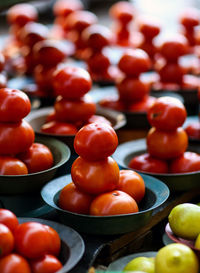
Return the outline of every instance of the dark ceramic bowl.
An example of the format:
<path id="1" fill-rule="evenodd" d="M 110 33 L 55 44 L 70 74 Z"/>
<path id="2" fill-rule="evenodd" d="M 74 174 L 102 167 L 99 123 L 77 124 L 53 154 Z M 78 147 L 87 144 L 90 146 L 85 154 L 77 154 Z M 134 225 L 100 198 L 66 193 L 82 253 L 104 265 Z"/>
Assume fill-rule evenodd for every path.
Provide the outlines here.
<path id="1" fill-rule="evenodd" d="M 152 173 L 141 171 L 137 171 L 140 173 L 150 175 L 162 181 L 169 187 L 170 191 L 186 191 L 191 190 L 196 188 L 200 188 L 200 171 L 187 173 L 175 174 L 163 173 L 165 174 Z M 138 140 L 137 140 L 126 142 L 118 146 L 118 147 L 113 155 L 113 157 L 121 168 L 130 169 L 128 165 L 130 161 L 133 157 L 147 152 L 146 143 L 146 139 L 140 139 Z M 200 147 L 196 145 L 192 145 L 190 144 L 188 148 L 189 151 L 200 153 Z"/>
<path id="2" fill-rule="evenodd" d="M 45 122 L 48 114 L 53 111 L 53 107 L 45 107 L 47 108 L 43 108 L 33 111 L 25 118 L 27 122 L 31 125 L 36 135 L 41 136 L 52 137 L 57 139 L 67 144 L 71 150 L 72 154 L 74 151 L 73 144 L 75 135 L 66 135 L 50 134 L 44 133 L 40 131 L 41 127 Z M 103 116 L 109 120 L 115 130 L 116 131 L 121 128 L 126 124 L 126 120 L 125 116 L 121 113 L 113 110 L 107 109 L 101 107 L 97 107 L 97 111 L 96 114 L 99 115 Z"/>
<path id="3" fill-rule="evenodd" d="M 159 180 L 152 177 L 146 175 L 142 175 L 145 182 L 146 190 L 145 196 L 139 205 L 139 212 L 130 214 L 109 216 L 96 216 L 86 215 L 74 213 L 61 209 L 58 205 L 58 200 L 61 189 L 72 181 L 70 175 L 66 175 L 53 180 L 44 186 L 41 192 L 42 197 L 45 202 L 56 210 L 60 218 L 61 222 L 72 227 L 78 231 L 90 234 L 99 234 L 106 235 L 117 234 L 121 234 L 133 231 L 138 229 L 148 223 L 154 210 L 167 200 L 169 194 L 169 190 L 167 186 Z"/>
<path id="4" fill-rule="evenodd" d="M 61 249 L 60 254 L 58 258 L 64 266 L 58 271 L 55 272 L 57 273 L 65 273 L 72 269 L 79 262 L 83 255 L 85 251 L 85 245 L 83 240 L 81 236 L 76 231 L 69 227 L 56 222 L 37 218 L 18 218 L 19 222 L 19 223 L 23 223 L 32 221 L 41 223 L 49 226 L 55 229 L 58 233 L 60 237 L 61 241 Z"/>
<path id="5" fill-rule="evenodd" d="M 70 156 L 70 150 L 67 145 L 57 140 L 52 138 L 42 137 L 36 137 L 35 141 L 43 144 L 47 146 L 51 151 L 53 155 L 54 161 L 54 166 L 46 170 L 38 172 L 25 175 L 0 175 L 0 195 L 15 195 L 29 193 L 33 193 L 41 189 L 44 184 L 51 180 L 59 169 L 69 160 Z"/>

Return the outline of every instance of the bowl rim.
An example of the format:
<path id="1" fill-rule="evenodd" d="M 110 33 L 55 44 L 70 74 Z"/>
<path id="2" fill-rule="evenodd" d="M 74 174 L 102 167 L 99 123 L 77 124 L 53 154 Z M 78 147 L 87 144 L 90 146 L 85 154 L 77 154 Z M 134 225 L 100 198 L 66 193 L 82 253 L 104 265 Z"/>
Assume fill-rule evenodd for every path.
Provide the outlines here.
<path id="1" fill-rule="evenodd" d="M 96 216 L 92 215 L 80 214 L 68 211 L 61 208 L 53 201 L 55 197 L 63 187 L 71 182 L 72 182 L 71 175 L 69 174 L 57 178 L 52 180 L 42 187 L 41 191 L 41 195 L 45 203 L 62 213 L 73 215 L 77 215 L 76 216 L 81 218 L 96 219 L 121 218 L 129 216 L 137 215 L 141 215 L 148 212 L 152 211 L 156 208 L 163 204 L 168 198 L 170 193 L 170 191 L 167 185 L 161 181 L 156 178 L 146 175 L 141 175 L 144 180 L 145 184 L 145 187 L 152 191 L 156 196 L 156 199 L 154 204 L 149 208 L 148 209 L 133 213 L 127 214 L 114 215 L 104 216 Z M 53 186 L 57 186 L 56 191 L 55 193 L 55 187 Z"/>

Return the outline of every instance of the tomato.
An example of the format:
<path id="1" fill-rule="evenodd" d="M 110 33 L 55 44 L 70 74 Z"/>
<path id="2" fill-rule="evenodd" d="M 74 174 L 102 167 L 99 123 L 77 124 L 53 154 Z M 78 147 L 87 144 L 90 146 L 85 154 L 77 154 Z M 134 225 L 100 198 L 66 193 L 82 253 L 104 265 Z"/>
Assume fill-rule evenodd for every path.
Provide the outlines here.
<path id="1" fill-rule="evenodd" d="M 148 133 L 147 138 L 147 148 L 150 155 L 162 159 L 169 159 L 177 157 L 183 154 L 186 150 L 188 146 L 188 138 L 186 132 L 180 127 L 173 131 L 167 131 L 169 132 L 159 130 L 154 127 L 152 127 Z"/>
<path id="2" fill-rule="evenodd" d="M 15 253 L 11 254 L 10 254 L 0 259 L 0 272 L 3 273 L 31 273 L 31 269 L 29 264 L 27 260 L 25 258 L 18 254 L 13 254 Z"/>
<path id="3" fill-rule="evenodd" d="M 59 207 L 63 209 L 64 210 L 66 210 L 80 214 L 89 214 L 89 211 L 90 205 L 93 199 L 93 196 L 92 196 L 77 189 L 77 188 L 74 183 L 71 183 L 67 185 L 61 190 L 59 197 Z"/>
<path id="4" fill-rule="evenodd" d="M 34 141 L 35 135 L 33 130 L 31 126 L 24 120 L 20 121 L 22 122 L 14 123 L 0 123 L 0 147 L 1 155 L 15 155 L 25 151 L 31 146 Z"/>
<path id="5" fill-rule="evenodd" d="M 0 208 L 0 223 L 5 225 L 13 232 L 18 225 L 18 220 L 15 214 L 11 211 L 7 209 Z"/>
<path id="6" fill-rule="evenodd" d="M 182 155 L 172 160 L 169 165 L 169 172 L 174 173 L 182 173 L 195 172 L 200 171 L 200 155 L 194 152 L 191 152 L 187 151 Z"/>
<path id="7" fill-rule="evenodd" d="M 31 109 L 31 104 L 29 99 L 27 95 L 23 92 L 17 89 L 5 88 L 1 88 L 0 91 L 0 122 L 16 122 L 21 121 L 21 119 L 28 115 Z"/>
<path id="8" fill-rule="evenodd" d="M 192 122 L 188 125 L 187 126 L 185 129 L 186 132 L 189 138 L 193 138 L 200 139 L 200 122 L 198 121 L 196 122 Z"/>
<path id="9" fill-rule="evenodd" d="M 145 40 L 151 40 L 160 33 L 161 27 L 161 26 L 160 22 L 156 21 L 155 18 L 145 17 L 144 17 L 140 19 L 139 26 L 139 30 L 144 36 Z"/>
<path id="10" fill-rule="evenodd" d="M 5 57 L 3 53 L 1 51 L 0 54 L 0 72 L 3 71 L 5 64 Z"/>
<path id="11" fill-rule="evenodd" d="M 88 124 L 93 123 L 104 123 L 108 125 L 112 126 L 112 125 L 111 121 L 106 118 L 106 117 L 98 115 L 93 115 L 88 119 L 87 123 L 90 123 Z"/>
<path id="12" fill-rule="evenodd" d="M 9 24 L 15 24 L 21 27 L 23 26 L 27 23 L 31 21 L 37 21 L 38 17 L 38 13 L 36 9 L 33 5 L 25 3 L 21 3 L 23 4 L 17 4 L 8 9 L 7 16 L 7 20 Z"/>
<path id="13" fill-rule="evenodd" d="M 95 114 L 96 110 L 96 104 L 93 102 L 91 97 L 87 94 L 82 97 L 82 98 L 75 100 L 71 100 L 65 99 L 60 96 L 58 96 L 54 105 L 54 107 L 56 115 L 56 119 L 60 121 L 72 122 L 83 121 L 87 121 L 91 116 Z"/>
<path id="14" fill-rule="evenodd" d="M 138 155 L 133 157 L 130 161 L 128 165 L 131 168 L 140 171 L 148 172 L 153 173 L 168 173 L 168 163 L 165 161 L 164 160 L 153 157 L 149 154 L 147 153 L 143 153 L 145 154 Z"/>
<path id="15" fill-rule="evenodd" d="M 105 97 L 105 98 L 99 101 L 99 104 L 103 107 L 109 108 L 119 111 L 123 111 L 127 109 L 126 103 L 118 98 L 109 97 Z"/>
<path id="16" fill-rule="evenodd" d="M 147 95 L 149 94 L 150 88 L 149 84 L 144 82 L 139 79 L 130 77 L 125 77 L 125 78 L 118 82 L 117 82 L 116 86 L 119 93 L 120 99 L 122 100 L 130 103 L 134 101 L 138 101 L 142 99 Z"/>
<path id="17" fill-rule="evenodd" d="M 188 45 L 187 40 L 184 36 L 180 34 L 176 34 L 176 36 L 171 38 L 169 38 L 165 41 L 163 41 L 161 45 L 159 47 L 159 51 L 163 57 L 167 59 L 169 61 L 177 61 L 177 60 L 179 57 L 188 53 Z"/>
<path id="18" fill-rule="evenodd" d="M 91 77 L 90 76 L 88 72 L 84 69 L 78 67 L 74 67 L 66 66 L 67 67 L 60 68 L 55 71 L 53 81 L 53 85 L 57 95 L 61 95 L 63 98 L 70 99 L 78 99 L 83 96 L 91 89 L 92 85 Z"/>
<path id="19" fill-rule="evenodd" d="M 48 67 L 38 64 L 40 65 L 36 65 L 36 67 L 34 69 L 34 78 L 36 83 L 41 90 L 44 90 L 49 92 L 53 94 L 50 95 L 54 96 L 53 87 L 53 73 L 55 72 L 56 68 L 54 67 Z"/>
<path id="20" fill-rule="evenodd" d="M 88 161 L 82 158 L 83 157 L 79 157 L 73 162 L 72 166 L 71 171 L 72 180 L 79 190 L 91 194 L 98 194 L 116 189 L 117 185 L 119 181 L 119 168 L 116 162 L 110 157 L 100 161 Z"/>
<path id="21" fill-rule="evenodd" d="M 90 161 L 96 161 L 105 159 L 107 157 L 112 155 L 116 149 L 118 144 L 118 138 L 116 133 L 114 129 L 109 125 L 102 123 L 96 124 L 98 123 L 92 123 L 87 125 L 86 125 L 79 130 L 75 136 L 74 143 L 74 148 L 77 154 L 81 156 L 83 158 Z"/>
<path id="22" fill-rule="evenodd" d="M 5 156 L 0 156 L 0 175 L 23 175 L 28 174 L 28 170 L 26 165 L 20 160 L 16 158 Z"/>
<path id="23" fill-rule="evenodd" d="M 102 52 L 96 52 L 87 60 L 88 70 L 90 73 L 91 76 L 91 73 L 99 73 L 103 74 L 107 70 L 110 65 L 110 61 L 108 56 L 106 56 L 106 54 Z"/>
<path id="24" fill-rule="evenodd" d="M 47 115 L 46 119 L 46 123 L 53 121 L 56 121 L 56 115 L 55 110 L 53 110 Z"/>
<path id="25" fill-rule="evenodd" d="M 34 57 L 37 63 L 42 65 L 45 66 L 55 66 L 59 63 L 63 61 L 67 56 L 67 49 L 66 45 L 62 42 L 60 41 L 47 39 L 39 42 L 34 45 L 33 50 Z"/>
<path id="26" fill-rule="evenodd" d="M 61 263 L 56 257 L 52 255 L 47 254 L 37 259 L 33 260 L 30 261 L 30 265 L 31 267 L 32 273 L 54 273 L 58 271 L 58 270 L 62 268 L 62 264 Z"/>
<path id="27" fill-rule="evenodd" d="M 20 34 L 20 40 L 22 43 L 30 48 L 34 48 L 32 47 L 38 42 L 47 39 L 49 32 L 48 27 L 47 27 L 43 24 L 38 23 L 34 22 L 29 22 L 21 29 Z"/>
<path id="28" fill-rule="evenodd" d="M 130 22 L 133 19 L 135 11 L 134 7 L 131 3 L 124 1 L 120 1 L 112 5 L 109 11 L 109 15 L 114 19 L 119 20 L 122 24 L 126 24 Z"/>
<path id="29" fill-rule="evenodd" d="M 71 13 L 77 10 L 79 10 L 83 9 L 83 5 L 81 1 L 77 0 L 72 0 L 74 1 L 68 0 L 57 0 L 54 5 L 53 8 L 53 12 L 55 16 L 62 16 L 66 17 Z"/>
<path id="30" fill-rule="evenodd" d="M 0 257 L 6 256 L 7 255 L 13 251 L 14 247 L 14 237 L 10 229 L 5 225 L 1 223 L 0 224 Z"/>
<path id="31" fill-rule="evenodd" d="M 187 9 L 183 10 L 180 15 L 179 18 L 180 23 L 187 29 L 191 29 L 190 30 L 194 28 L 195 26 L 199 25 L 200 21 L 200 19 L 199 10 L 193 7 L 187 7 Z"/>
<path id="32" fill-rule="evenodd" d="M 50 121 L 50 122 L 43 124 L 41 128 L 41 132 L 48 134 L 65 135 L 75 135 L 77 132 L 78 131 L 75 125 L 69 123 L 56 121 Z"/>
<path id="33" fill-rule="evenodd" d="M 118 215 L 122 214 L 126 214 L 135 213 L 139 211 L 138 206 L 135 200 L 128 194 L 122 191 L 118 190 L 113 190 L 115 191 L 108 192 L 101 194 L 94 199 L 91 204 L 90 209 L 90 215 L 101 216 Z"/>
<path id="34" fill-rule="evenodd" d="M 145 112 L 149 111 L 149 109 L 155 101 L 156 99 L 157 98 L 147 95 L 143 97 L 144 98 L 140 100 L 132 103 L 132 104 L 129 105 L 128 110 L 128 111 L 135 112 Z"/>
<path id="35" fill-rule="evenodd" d="M 164 97 L 157 98 L 153 104 L 152 104 L 147 113 L 147 117 L 149 122 L 151 126 L 155 127 L 160 130 L 167 131 L 171 131 L 183 125 L 184 121 L 186 120 L 187 114 L 185 107 L 182 102 L 178 99 L 173 97 L 167 96 L 162 96 Z"/>
<path id="36" fill-rule="evenodd" d="M 145 194 L 145 184 L 143 179 L 142 176 L 134 171 L 130 170 L 120 170 L 119 185 L 118 183 L 117 189 L 121 191 L 125 192 L 135 199 L 134 200 L 138 203 L 142 200 Z"/>
<path id="37" fill-rule="evenodd" d="M 123 71 L 127 76 L 134 77 L 138 77 L 140 74 L 149 70 L 151 66 L 151 62 L 146 52 L 140 49 L 127 49 L 123 54 L 118 63 L 118 66 L 122 72 Z"/>
<path id="38" fill-rule="evenodd" d="M 23 153 L 18 155 L 18 159 L 19 158 L 26 164 L 29 173 L 33 173 L 41 171 L 46 170 L 52 167 L 53 165 L 54 160 L 53 157 L 51 150 L 45 145 L 40 143 L 33 143 L 29 149 L 25 152 Z"/>
<path id="39" fill-rule="evenodd" d="M 183 77 L 186 72 L 186 69 L 178 64 L 179 63 L 167 63 L 167 64 L 161 67 L 157 70 L 159 74 L 161 82 L 166 83 L 175 83 L 182 84 L 183 80 Z"/>
<path id="40" fill-rule="evenodd" d="M 37 222 L 28 222 L 20 224 L 19 224 L 15 230 L 14 234 L 15 240 L 15 248 L 17 252 L 27 258 L 34 259 L 34 258 L 38 258 L 45 254 L 50 254 L 57 255 L 60 250 L 60 240 L 59 236 L 55 230 L 48 226 Z"/>

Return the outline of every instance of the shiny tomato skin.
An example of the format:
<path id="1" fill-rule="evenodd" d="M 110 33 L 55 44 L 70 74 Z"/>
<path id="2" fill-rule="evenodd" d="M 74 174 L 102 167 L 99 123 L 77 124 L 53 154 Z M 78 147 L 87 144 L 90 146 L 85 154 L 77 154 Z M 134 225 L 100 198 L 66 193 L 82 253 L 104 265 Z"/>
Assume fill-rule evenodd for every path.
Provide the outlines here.
<path id="1" fill-rule="evenodd" d="M 58 256 L 60 252 L 61 246 L 61 240 L 57 231 L 53 228 L 47 225 L 43 225 L 43 226 L 46 230 L 46 232 L 48 232 L 50 239 L 50 243 L 49 250 L 48 252 L 53 255 Z"/>
<path id="2" fill-rule="evenodd" d="M 140 49 L 129 49 L 123 54 L 119 61 L 118 66 L 122 72 L 123 71 L 127 76 L 134 77 L 136 77 L 142 73 L 147 71 L 150 69 L 151 63 L 151 62 L 146 52 Z"/>
<path id="3" fill-rule="evenodd" d="M 154 127 L 152 127 L 148 133 L 146 140 L 147 140 L 147 149 L 150 155 L 157 158 L 164 159 L 171 159 L 182 155 L 186 150 L 188 146 L 188 138 L 186 133 L 183 128 L 180 127 L 173 131 L 167 131 L 169 132 L 159 130 Z"/>
<path id="4" fill-rule="evenodd" d="M 144 96 L 144 98 L 129 105 L 128 110 L 128 111 L 133 112 L 147 112 L 153 103 L 155 102 L 156 98 L 148 95 L 146 96 Z"/>
<path id="5" fill-rule="evenodd" d="M 181 66 L 177 63 L 171 62 L 173 63 L 168 63 L 159 69 L 158 71 L 160 78 L 161 82 L 166 83 L 175 83 L 182 84 L 183 80 L 183 77 L 186 71 L 184 67 Z"/>
<path id="6" fill-rule="evenodd" d="M 131 21 L 134 17 L 135 10 L 133 5 L 129 2 L 124 1 L 120 1 L 112 5 L 109 11 L 109 15 L 114 19 L 118 20 L 119 21 L 123 24 L 125 24 L 125 25 Z"/>
<path id="7" fill-rule="evenodd" d="M 139 30 L 144 36 L 146 40 L 151 40 L 160 33 L 161 28 L 161 24 L 153 18 L 147 17 L 145 19 L 145 17 L 141 19 L 139 23 Z"/>
<path id="8" fill-rule="evenodd" d="M 69 1 L 71 0 L 60 0 L 56 1 L 53 7 L 53 11 L 55 16 L 62 16 L 66 17 L 71 13 L 77 10 L 81 10 L 83 9 L 83 5 L 81 1 L 77 0 Z"/>
<path id="9" fill-rule="evenodd" d="M 185 127 L 185 130 L 189 138 L 191 138 L 200 139 L 200 122 L 198 121 L 196 122 L 192 122 Z"/>
<path id="10" fill-rule="evenodd" d="M 111 121 L 106 118 L 106 117 L 98 115 L 92 115 L 87 121 L 88 124 L 93 123 L 102 123 L 112 126 L 112 125 Z"/>
<path id="11" fill-rule="evenodd" d="M 53 157 L 51 150 L 45 145 L 40 143 L 33 143 L 29 149 L 25 152 L 23 153 L 18 155 L 18 159 L 19 158 L 26 164 L 29 173 L 33 173 L 41 171 L 46 170 L 52 167 L 53 165 L 54 160 Z"/>
<path id="12" fill-rule="evenodd" d="M 119 181 L 117 188 L 119 190 L 125 192 L 135 199 L 134 200 L 138 203 L 142 200 L 145 194 L 145 184 L 143 179 L 141 176 L 141 175 L 134 171 L 130 170 L 120 170 L 120 174 Z"/>
<path id="13" fill-rule="evenodd" d="M 54 97 L 53 86 L 53 73 L 55 72 L 56 68 L 57 67 L 47 67 L 40 64 L 39 64 L 37 65 L 36 65 L 33 72 L 34 78 L 35 81 L 39 89 L 43 89 L 42 90 L 51 92 Z"/>
<path id="14" fill-rule="evenodd" d="M 45 255 L 37 259 L 31 260 L 30 263 L 31 268 L 32 272 L 33 273 L 54 273 L 56 272 L 63 267 L 61 263 L 55 256 L 48 254 Z"/>
<path id="15" fill-rule="evenodd" d="M 96 52 L 87 60 L 88 70 L 91 73 L 101 73 L 103 74 L 108 69 L 110 65 L 110 61 L 108 56 L 103 52 L 99 51 L 100 52 Z"/>
<path id="16" fill-rule="evenodd" d="M 19 254 L 12 253 L 0 259 L 0 272 L 3 273 L 31 273 L 31 269 L 29 264 L 27 260 Z"/>
<path id="17" fill-rule="evenodd" d="M 23 92 L 17 89 L 5 88 L 1 88 L 0 91 L 0 122 L 18 122 L 23 118 L 28 115 L 31 109 L 31 104 L 29 99 L 27 95 Z"/>
<path id="18" fill-rule="evenodd" d="M 66 210 L 80 214 L 89 214 L 89 211 L 90 205 L 93 199 L 93 196 L 92 196 L 77 189 L 77 188 L 74 183 L 71 183 L 67 185 L 61 190 L 59 197 L 59 207 L 63 209 L 64 210 Z"/>
<path id="19" fill-rule="evenodd" d="M 181 155 L 181 156 L 174 159 L 170 162 L 169 168 L 169 172 L 172 173 L 182 173 L 195 172 L 200 171 L 200 155 L 194 152 L 190 152 L 188 151 Z"/>
<path id="20" fill-rule="evenodd" d="M 25 151 L 31 146 L 34 141 L 35 135 L 33 130 L 31 126 L 24 120 L 20 121 L 22 122 L 14 123 L 0 123 L 0 147 L 1 155 L 15 155 Z"/>
<path id="21" fill-rule="evenodd" d="M 44 124 L 41 128 L 41 132 L 48 134 L 63 135 L 75 135 L 77 132 L 78 131 L 76 127 L 72 124 L 63 122 L 55 121 L 51 121 L 49 122 Z"/>
<path id="22" fill-rule="evenodd" d="M 114 190 L 114 191 L 103 193 L 97 196 L 92 202 L 90 208 L 90 214 L 96 216 L 104 216 L 115 215 L 126 214 L 135 213 L 139 211 L 138 206 L 135 200 L 128 194 L 122 191 L 118 190 Z"/>
<path id="23" fill-rule="evenodd" d="M 149 94 L 150 88 L 149 84 L 144 82 L 137 78 L 127 77 L 126 77 L 119 82 L 118 81 L 116 86 L 119 93 L 120 99 L 120 100 L 131 103 L 131 102 L 138 101 L 139 101 Z"/>
<path id="24" fill-rule="evenodd" d="M 183 125 L 184 121 L 186 120 L 187 114 L 185 107 L 181 101 L 179 99 L 168 96 L 164 96 L 155 100 L 155 101 L 149 109 L 147 113 L 147 117 L 149 122 L 151 126 L 164 131 L 169 131 L 174 130 L 179 127 Z"/>
<path id="25" fill-rule="evenodd" d="M 142 171 L 150 173 L 168 173 L 168 165 L 167 161 L 150 156 L 150 154 L 146 153 L 133 157 L 130 161 L 128 165 L 130 169 L 131 168 L 138 171 Z"/>
<path id="26" fill-rule="evenodd" d="M 28 174 L 28 170 L 26 165 L 20 160 L 16 158 L 5 156 L 0 156 L 0 175 L 24 175 Z"/>
<path id="27" fill-rule="evenodd" d="M 72 180 L 79 190 L 81 190 L 89 194 L 98 194 L 116 189 L 119 179 L 119 168 L 116 162 L 110 157 L 100 161 L 88 161 L 79 156 L 73 163 L 72 165 L 71 172 Z"/>
<path id="28" fill-rule="evenodd" d="M 0 209 L 0 223 L 6 225 L 13 233 L 16 227 L 17 227 L 19 223 L 17 218 L 15 214 L 11 211 L 7 209 L 1 208 Z"/>
<path id="29" fill-rule="evenodd" d="M 179 20 L 182 25 L 187 29 L 191 30 L 192 29 L 196 26 L 199 25 L 200 21 L 200 19 L 199 10 L 193 7 L 187 7 L 187 9 L 183 10 L 183 11 L 180 15 Z"/>
<path id="30" fill-rule="evenodd" d="M 70 99 L 78 99 L 85 95 L 91 88 L 92 86 L 92 81 L 90 76 L 88 72 L 84 69 L 77 67 L 70 67 L 65 66 L 67 67 L 57 69 L 54 74 L 53 81 L 54 88 L 57 95 L 61 95 L 63 98 Z"/>
<path id="31" fill-rule="evenodd" d="M 25 223 L 19 224 L 15 230 L 14 234 L 15 240 L 15 248 L 17 252 L 18 253 L 22 255 L 23 257 L 31 259 L 38 258 L 45 254 L 54 254 L 54 248 L 53 250 L 54 245 L 55 245 L 55 250 L 57 255 L 58 249 L 57 244 L 54 244 L 53 246 L 54 241 L 53 239 L 54 237 L 49 227 L 40 223 L 34 222 L 27 222 Z M 58 239 L 56 238 L 55 242 Z"/>
<path id="32" fill-rule="evenodd" d="M 60 96 L 58 96 L 55 102 L 54 107 L 56 115 L 56 119 L 60 121 L 69 122 L 76 123 L 74 122 L 81 121 L 87 121 L 91 116 L 95 114 L 96 110 L 96 105 L 92 100 L 90 96 L 86 94 L 82 98 L 75 100 L 69 100 L 65 99 Z"/>
<path id="33" fill-rule="evenodd" d="M 81 156 L 83 158 L 90 161 L 96 161 L 103 160 L 107 157 L 112 155 L 116 149 L 118 144 L 118 138 L 116 133 L 114 129 L 109 125 L 99 123 L 99 124 L 95 123 L 91 123 L 91 124 L 86 125 L 79 130 L 75 137 L 74 142 L 74 148 L 77 154 Z"/>
<path id="34" fill-rule="evenodd" d="M 13 234 L 9 228 L 5 225 L 1 223 L 0 224 L 0 258 L 9 254 L 13 251 L 14 247 L 14 238 Z"/>

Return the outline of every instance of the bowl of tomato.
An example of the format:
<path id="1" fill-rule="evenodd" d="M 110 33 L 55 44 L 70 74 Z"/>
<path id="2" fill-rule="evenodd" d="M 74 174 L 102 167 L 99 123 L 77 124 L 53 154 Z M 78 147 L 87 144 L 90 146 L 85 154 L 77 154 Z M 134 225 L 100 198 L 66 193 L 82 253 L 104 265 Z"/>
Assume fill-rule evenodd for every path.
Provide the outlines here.
<path id="1" fill-rule="evenodd" d="M 144 174 L 150 175 L 162 181 L 169 187 L 170 191 L 186 191 L 194 189 L 199 187 L 200 170 L 198 171 L 189 172 L 181 173 L 168 173 L 166 172 L 160 173 L 137 170 L 139 173 Z M 130 141 L 120 144 L 113 155 L 113 157 L 121 168 L 130 169 L 129 164 L 131 160 L 135 157 L 143 154 L 147 154 L 147 152 L 146 139 L 138 139 L 140 140 L 136 140 Z M 191 143 L 190 143 L 187 149 L 187 151 L 196 153 L 200 153 L 200 150 L 198 146 Z M 157 165 L 157 169 L 161 167 Z"/>
<path id="2" fill-rule="evenodd" d="M 25 194 L 29 193 L 33 194 L 39 191 L 44 184 L 51 180 L 62 167 L 66 164 L 70 157 L 71 152 L 68 146 L 62 142 L 56 139 L 50 138 L 52 139 L 42 136 L 36 136 L 35 142 L 45 145 L 51 151 L 53 158 L 53 164 L 50 168 L 39 171 L 21 175 L 0 175 L 0 191 L 1 195 L 12 195 Z M 40 165 L 44 164 L 41 157 Z"/>
<path id="3" fill-rule="evenodd" d="M 139 204 L 139 212 L 134 213 L 117 215 L 97 216 L 72 212 L 63 209 L 58 205 L 59 200 L 59 196 L 61 191 L 66 185 L 70 184 L 72 180 L 71 175 L 67 175 L 54 179 L 48 183 L 43 187 L 41 191 L 41 195 L 45 203 L 54 209 L 57 213 L 61 222 L 70 226 L 76 230 L 85 233 L 90 234 L 107 235 L 122 234 L 136 230 L 140 228 L 146 224 L 150 219 L 153 212 L 157 208 L 166 201 L 169 195 L 169 190 L 167 186 L 156 178 L 141 174 L 145 184 L 145 189 L 146 189 L 144 197 Z"/>

